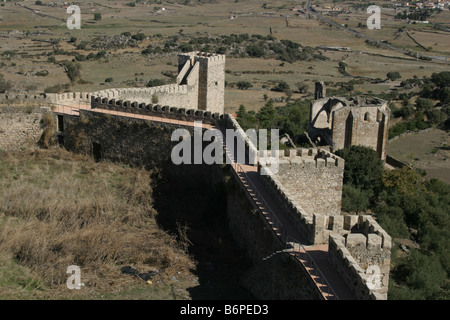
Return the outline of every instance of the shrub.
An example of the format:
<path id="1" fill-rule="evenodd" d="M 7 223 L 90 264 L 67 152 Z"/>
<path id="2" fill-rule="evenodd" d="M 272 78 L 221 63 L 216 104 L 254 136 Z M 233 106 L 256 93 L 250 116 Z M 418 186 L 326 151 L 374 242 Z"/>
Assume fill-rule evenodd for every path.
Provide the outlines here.
<path id="1" fill-rule="evenodd" d="M 79 80 L 81 77 L 81 66 L 79 62 L 69 61 L 63 61 L 62 64 L 65 68 L 67 75 L 71 81 L 71 82 L 75 82 Z"/>
<path id="2" fill-rule="evenodd" d="M 0 74 L 0 93 L 4 93 L 6 91 L 10 90 L 12 88 L 12 84 L 8 81 L 4 79 L 2 74 Z"/>
<path id="3" fill-rule="evenodd" d="M 400 78 L 401 78 L 401 76 L 399 72 L 388 72 L 386 76 L 388 80 L 394 81 Z"/>
<path id="4" fill-rule="evenodd" d="M 253 87 L 251 83 L 247 81 L 238 81 L 236 85 L 238 89 L 243 90 L 249 89 L 249 88 Z"/>
<path id="5" fill-rule="evenodd" d="M 284 81 L 280 81 L 273 89 L 272 87 L 272 91 L 283 92 L 288 92 L 286 91 L 290 90 L 290 86 Z"/>
<path id="6" fill-rule="evenodd" d="M 265 52 L 263 48 L 257 45 L 248 45 L 246 49 L 247 54 L 251 57 L 255 57 L 260 58 L 258 57 L 263 57 Z"/>
<path id="7" fill-rule="evenodd" d="M 149 87 L 153 87 L 165 85 L 167 83 L 164 80 L 160 79 L 153 79 L 148 81 L 146 86 Z"/>
<path id="8" fill-rule="evenodd" d="M 48 75 L 50 73 L 46 70 L 42 70 L 44 71 L 40 71 L 36 72 L 35 76 L 36 74 L 36 76 L 40 76 L 44 77 Z"/>
<path id="9" fill-rule="evenodd" d="M 141 41 L 145 39 L 146 37 L 144 33 L 138 33 L 136 34 L 131 36 L 133 40 L 134 39 L 138 41 Z"/>
<path id="10" fill-rule="evenodd" d="M 357 213 L 365 211 L 369 206 L 369 201 L 372 194 L 371 192 L 364 190 L 359 189 L 361 188 L 356 188 L 350 185 L 343 185 L 342 204 L 342 208 L 344 211 Z"/>
<path id="11" fill-rule="evenodd" d="M 416 106 L 417 110 L 421 111 L 422 110 L 428 110 L 434 107 L 434 104 L 432 100 L 428 98 L 418 98 L 416 101 Z"/>

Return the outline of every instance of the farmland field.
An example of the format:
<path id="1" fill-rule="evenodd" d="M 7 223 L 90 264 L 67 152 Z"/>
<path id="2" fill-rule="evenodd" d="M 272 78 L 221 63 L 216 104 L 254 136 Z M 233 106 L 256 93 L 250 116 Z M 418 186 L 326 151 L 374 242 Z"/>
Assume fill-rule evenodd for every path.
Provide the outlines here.
<path id="1" fill-rule="evenodd" d="M 385 79 L 387 71 L 400 71 L 403 79 L 419 76 L 425 76 L 448 69 L 448 62 L 424 61 L 390 50 L 369 45 L 361 38 L 301 13 L 291 10 L 292 7 L 302 7 L 301 3 L 290 1 L 243 1 L 226 0 L 204 2 L 188 1 L 186 5 L 169 1 L 151 1 L 145 4 L 138 1 L 134 7 L 129 7 L 129 1 L 108 1 L 88 2 L 81 5 L 81 29 L 68 30 L 65 19 L 69 17 L 63 4 L 50 6 L 50 2 L 42 1 L 43 5 L 36 5 L 34 1 L 4 2 L 0 10 L 0 73 L 14 85 L 9 91 L 40 93 L 59 84 L 66 84 L 65 90 L 78 91 L 92 91 L 109 87 L 143 86 L 149 79 L 158 78 L 170 81 L 161 72 L 177 72 L 176 55 L 179 51 L 176 46 L 162 53 L 143 55 L 142 51 L 149 46 L 163 46 L 166 41 L 175 37 L 178 45 L 200 37 L 216 38 L 221 36 L 245 34 L 266 36 L 271 32 L 277 40 L 291 40 L 305 47 L 348 47 L 350 51 L 342 52 L 318 49 L 326 59 L 284 62 L 273 57 L 261 58 L 248 57 L 239 45 L 232 44 L 233 49 L 241 49 L 241 54 L 230 54 L 231 48 L 227 51 L 227 83 L 232 84 L 226 88 L 226 112 L 235 112 L 242 103 L 250 110 L 257 110 L 264 105 L 264 93 L 270 98 L 280 98 L 280 94 L 270 90 L 277 81 L 286 81 L 294 92 L 290 99 L 311 97 L 315 81 L 322 80 L 331 85 L 364 76 L 371 79 Z M 428 54 L 441 56 L 450 54 L 448 33 L 434 29 L 429 25 L 412 25 L 394 19 L 395 9 L 390 7 L 383 8 L 381 31 L 357 28 L 358 23 L 364 23 L 368 16 L 361 8 L 353 6 L 351 0 L 335 4 L 348 11 L 323 15 L 375 39 L 387 41 L 402 48 L 424 52 L 399 28 L 405 28 L 426 47 L 433 47 Z M 71 83 L 59 61 L 78 59 L 81 66 L 81 82 Z M 399 83 L 366 83 L 356 85 L 356 93 L 379 93 L 393 88 Z M 117 37 L 126 32 L 133 34 L 143 33 L 146 38 L 132 44 L 116 45 L 110 37 Z M 250 81 L 254 87 L 243 92 L 232 85 L 239 81 Z M 99 60 L 84 60 L 78 57 L 103 51 L 107 54 Z M 445 10 L 432 18 L 444 24 L 449 21 L 449 11 Z M 102 37 L 109 44 L 102 48 L 84 47 L 83 43 L 98 43 Z M 339 61 L 347 62 L 349 75 L 343 75 L 338 70 Z M 300 95 L 295 92 L 297 83 L 307 84 L 307 91 Z M 312 1 L 318 9 L 332 5 L 331 1 Z M 36 72 L 47 70 L 50 76 L 38 77 Z M 101 14 L 101 20 L 94 20 L 94 14 Z M 389 2 L 379 1 L 383 6 Z"/>

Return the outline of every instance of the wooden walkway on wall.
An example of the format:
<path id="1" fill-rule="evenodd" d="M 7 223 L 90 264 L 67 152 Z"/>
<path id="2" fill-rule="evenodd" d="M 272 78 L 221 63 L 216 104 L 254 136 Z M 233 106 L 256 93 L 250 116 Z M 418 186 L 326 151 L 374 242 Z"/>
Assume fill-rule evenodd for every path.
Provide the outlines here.
<path id="1" fill-rule="evenodd" d="M 287 246 L 283 253 L 291 254 L 300 261 L 315 283 L 325 300 L 351 300 L 355 299 L 349 288 L 341 277 L 330 263 L 328 257 L 328 244 L 311 245 L 307 245 L 299 231 L 294 228 L 269 192 L 265 187 L 259 177 L 257 166 L 232 162 L 231 166 L 234 172 L 239 179 L 258 208 L 282 243 Z M 57 113 L 71 115 L 79 115 L 79 110 L 87 110 L 95 112 L 164 123 L 176 124 L 184 126 L 194 126 L 193 121 L 184 121 L 145 115 L 100 109 L 91 109 L 90 105 L 57 105 L 53 111 Z M 226 141 L 225 134 L 226 131 L 222 128 L 218 128 L 208 124 L 202 124 L 203 128 L 210 129 L 217 129 L 221 130 L 224 142 Z"/>

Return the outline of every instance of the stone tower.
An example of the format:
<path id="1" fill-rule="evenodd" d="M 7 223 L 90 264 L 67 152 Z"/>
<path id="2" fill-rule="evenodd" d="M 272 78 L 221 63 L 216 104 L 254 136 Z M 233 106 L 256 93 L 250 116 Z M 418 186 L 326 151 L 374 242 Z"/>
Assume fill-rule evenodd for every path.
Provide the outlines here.
<path id="1" fill-rule="evenodd" d="M 178 57 L 179 84 L 184 84 L 188 76 L 198 72 L 198 98 L 197 109 L 224 114 L 225 70 L 225 55 L 214 54 L 198 52 L 181 53 Z"/>
<path id="2" fill-rule="evenodd" d="M 327 97 L 326 96 L 326 88 L 323 82 L 324 81 L 319 81 L 315 83 L 315 100 L 323 98 Z"/>
<path id="3" fill-rule="evenodd" d="M 347 148 L 353 145 L 361 145 L 370 147 L 376 151 L 380 159 L 385 160 L 388 135 L 388 125 L 390 114 L 390 110 L 387 105 L 387 101 L 377 98 L 364 98 L 356 97 L 349 100 L 342 97 L 322 97 L 311 102 L 310 120 L 308 133 L 313 142 L 323 142 L 331 147 L 332 152 L 341 149 Z M 318 94 L 317 85 L 316 87 L 316 95 Z"/>

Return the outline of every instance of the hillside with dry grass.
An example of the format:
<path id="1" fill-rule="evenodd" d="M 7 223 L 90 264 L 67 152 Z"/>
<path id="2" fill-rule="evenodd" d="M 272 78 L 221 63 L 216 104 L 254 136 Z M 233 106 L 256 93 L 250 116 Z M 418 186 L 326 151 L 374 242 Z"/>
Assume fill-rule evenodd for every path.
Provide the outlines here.
<path id="1" fill-rule="evenodd" d="M 185 288 L 197 285 L 195 277 L 191 272 L 195 267 L 195 261 L 186 253 L 184 244 L 160 228 L 156 221 L 157 212 L 153 208 L 150 172 L 143 170 L 106 162 L 96 163 L 90 158 L 75 155 L 61 149 L 14 152 L 0 152 L 0 298 L 5 299 L 117 298 L 146 299 L 183 299 L 190 298 Z M 81 269 L 81 280 L 84 285 L 80 290 L 67 290 L 66 283 L 68 276 L 65 271 L 69 265 L 78 265 Z M 151 284 L 146 283 L 139 278 L 120 273 L 120 269 L 128 264 L 141 272 L 158 271 Z"/>

